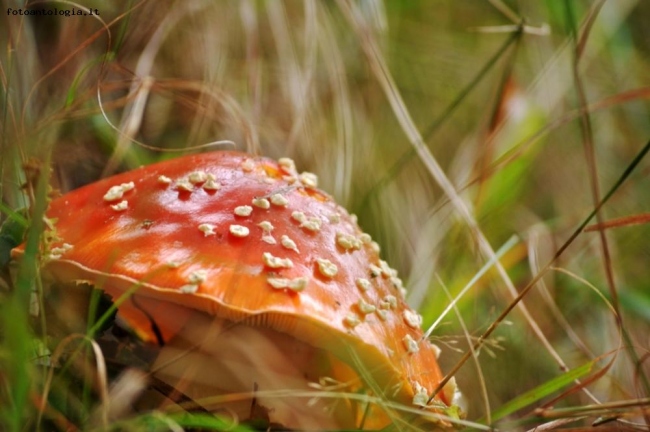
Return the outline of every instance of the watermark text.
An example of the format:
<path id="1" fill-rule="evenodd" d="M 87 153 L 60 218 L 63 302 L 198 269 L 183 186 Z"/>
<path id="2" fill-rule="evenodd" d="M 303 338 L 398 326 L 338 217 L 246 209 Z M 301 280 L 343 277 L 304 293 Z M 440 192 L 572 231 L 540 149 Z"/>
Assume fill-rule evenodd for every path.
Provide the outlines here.
<path id="1" fill-rule="evenodd" d="M 58 8 L 41 8 L 19 9 L 7 8 L 7 16 L 62 16 L 66 17 L 79 16 L 91 16 L 100 15 L 98 9 L 86 9 L 88 10 L 77 8 L 64 9 Z"/>

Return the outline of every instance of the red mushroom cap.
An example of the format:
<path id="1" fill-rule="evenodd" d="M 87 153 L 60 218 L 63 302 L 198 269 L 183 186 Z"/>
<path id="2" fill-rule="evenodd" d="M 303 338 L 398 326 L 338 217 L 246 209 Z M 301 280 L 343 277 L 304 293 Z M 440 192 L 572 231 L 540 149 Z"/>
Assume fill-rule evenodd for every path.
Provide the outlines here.
<path id="1" fill-rule="evenodd" d="M 270 328 L 331 352 L 351 365 L 360 360 L 380 387 L 408 405 L 432 391 L 441 380 L 435 349 L 423 336 L 420 316 L 405 303 L 401 283 L 395 271 L 379 258 L 377 245 L 359 229 L 355 219 L 316 186 L 316 177 L 309 173 L 297 174 L 292 161 L 282 158 L 279 162 L 235 152 L 215 152 L 184 157 L 136 169 L 75 190 L 51 202 L 47 217 L 56 220 L 56 241 L 48 252 L 46 268 L 59 280 L 93 282 L 115 298 L 136 286 L 138 296 L 174 303 L 229 320 Z M 119 311 L 140 330 L 142 337 L 153 339 L 148 319 L 126 301 Z M 178 330 L 178 318 L 152 313 L 166 341 Z M 449 397 L 441 394 L 439 400 L 449 404 Z M 14 250 L 14 256 L 22 255 L 21 247 Z"/>

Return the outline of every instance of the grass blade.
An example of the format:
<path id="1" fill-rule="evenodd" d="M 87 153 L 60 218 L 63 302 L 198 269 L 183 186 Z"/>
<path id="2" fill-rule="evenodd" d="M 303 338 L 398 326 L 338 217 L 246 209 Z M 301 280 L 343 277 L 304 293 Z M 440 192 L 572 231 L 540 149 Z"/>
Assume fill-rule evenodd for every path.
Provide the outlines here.
<path id="1" fill-rule="evenodd" d="M 567 372 L 540 385 L 516 397 L 499 408 L 492 413 L 493 421 L 497 421 L 546 397 L 558 391 L 566 386 L 590 373 L 594 366 L 596 361 L 594 360 Z"/>

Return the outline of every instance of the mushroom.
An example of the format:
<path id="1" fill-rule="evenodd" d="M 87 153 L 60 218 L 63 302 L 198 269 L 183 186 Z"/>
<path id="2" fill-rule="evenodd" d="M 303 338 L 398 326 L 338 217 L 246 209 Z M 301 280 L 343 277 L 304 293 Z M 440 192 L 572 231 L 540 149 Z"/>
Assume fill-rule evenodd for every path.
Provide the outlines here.
<path id="1" fill-rule="evenodd" d="M 444 389 L 429 402 L 428 397 L 441 380 L 436 348 L 423 337 L 421 318 L 404 301 L 401 285 L 393 283 L 397 273 L 379 258 L 377 249 L 351 216 L 328 195 L 317 188 L 315 174 L 298 175 L 291 160 L 274 161 L 235 152 L 215 152 L 184 157 L 144 167 L 90 184 L 51 201 L 47 216 L 55 222 L 55 240 L 44 253 L 44 267 L 56 280 L 95 284 L 114 299 L 133 293 L 119 307 L 119 315 L 142 340 L 160 343 L 161 350 L 150 372 L 185 393 L 209 410 L 229 409 L 242 419 L 252 413 L 251 401 L 274 423 L 295 429 L 382 428 L 397 414 L 385 406 L 325 392 L 314 398 L 315 389 L 366 394 L 418 409 L 440 411 L 453 404 L 453 389 Z M 257 235 L 260 226 L 270 225 L 281 242 L 270 244 Z M 22 245 L 12 251 L 18 259 L 25 250 Z"/>

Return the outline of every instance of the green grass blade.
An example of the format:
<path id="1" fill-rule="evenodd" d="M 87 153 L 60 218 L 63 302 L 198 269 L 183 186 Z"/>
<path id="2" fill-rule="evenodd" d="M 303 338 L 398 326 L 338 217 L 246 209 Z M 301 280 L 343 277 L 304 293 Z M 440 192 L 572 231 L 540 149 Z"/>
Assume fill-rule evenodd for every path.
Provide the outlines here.
<path id="1" fill-rule="evenodd" d="M 576 380 L 590 373 L 596 362 L 595 360 L 569 371 L 564 374 L 550 380 L 518 396 L 502 406 L 492 413 L 493 421 L 497 421 L 546 397 L 560 390 L 566 386 L 572 383 Z"/>
<path id="2" fill-rule="evenodd" d="M 24 257 L 19 268 L 14 291 L 1 306 L 2 328 L 9 330 L 4 332 L 3 349 L 12 354 L 6 362 L 7 372 L 6 376 L 9 382 L 10 394 L 10 404 L 1 410 L 6 423 L 6 430 L 17 432 L 23 430 L 29 392 L 31 385 L 31 364 L 33 351 L 32 336 L 29 327 L 28 316 L 30 296 L 34 283 L 34 275 L 38 275 L 38 255 L 44 224 L 43 218 L 48 204 L 47 198 L 48 182 L 47 176 L 43 175 L 39 181 L 36 193 L 36 200 L 32 210 L 32 222 L 27 235 Z M 49 156 L 42 166 L 49 167 Z"/>
<path id="3" fill-rule="evenodd" d="M 521 32 L 515 32 L 508 38 L 490 58 L 477 73 L 472 80 L 458 95 L 443 112 L 441 116 L 434 120 L 425 130 L 422 136 L 425 141 L 429 140 L 443 123 L 449 118 L 466 98 L 487 75 L 490 70 L 494 67 L 511 46 L 519 40 L 521 36 Z M 380 192 L 406 165 L 411 160 L 417 155 L 415 149 L 411 149 L 406 152 L 394 163 L 371 189 L 370 189 L 361 202 L 360 208 L 366 208 L 371 198 L 377 196 Z"/>
<path id="4" fill-rule="evenodd" d="M 198 428 L 217 431 L 224 430 L 228 430 L 236 432 L 251 432 L 254 430 L 245 426 L 233 426 L 233 419 L 225 419 L 221 417 L 210 414 L 192 413 L 182 413 L 178 414 L 168 415 L 169 418 L 181 426 L 187 428 Z"/>

